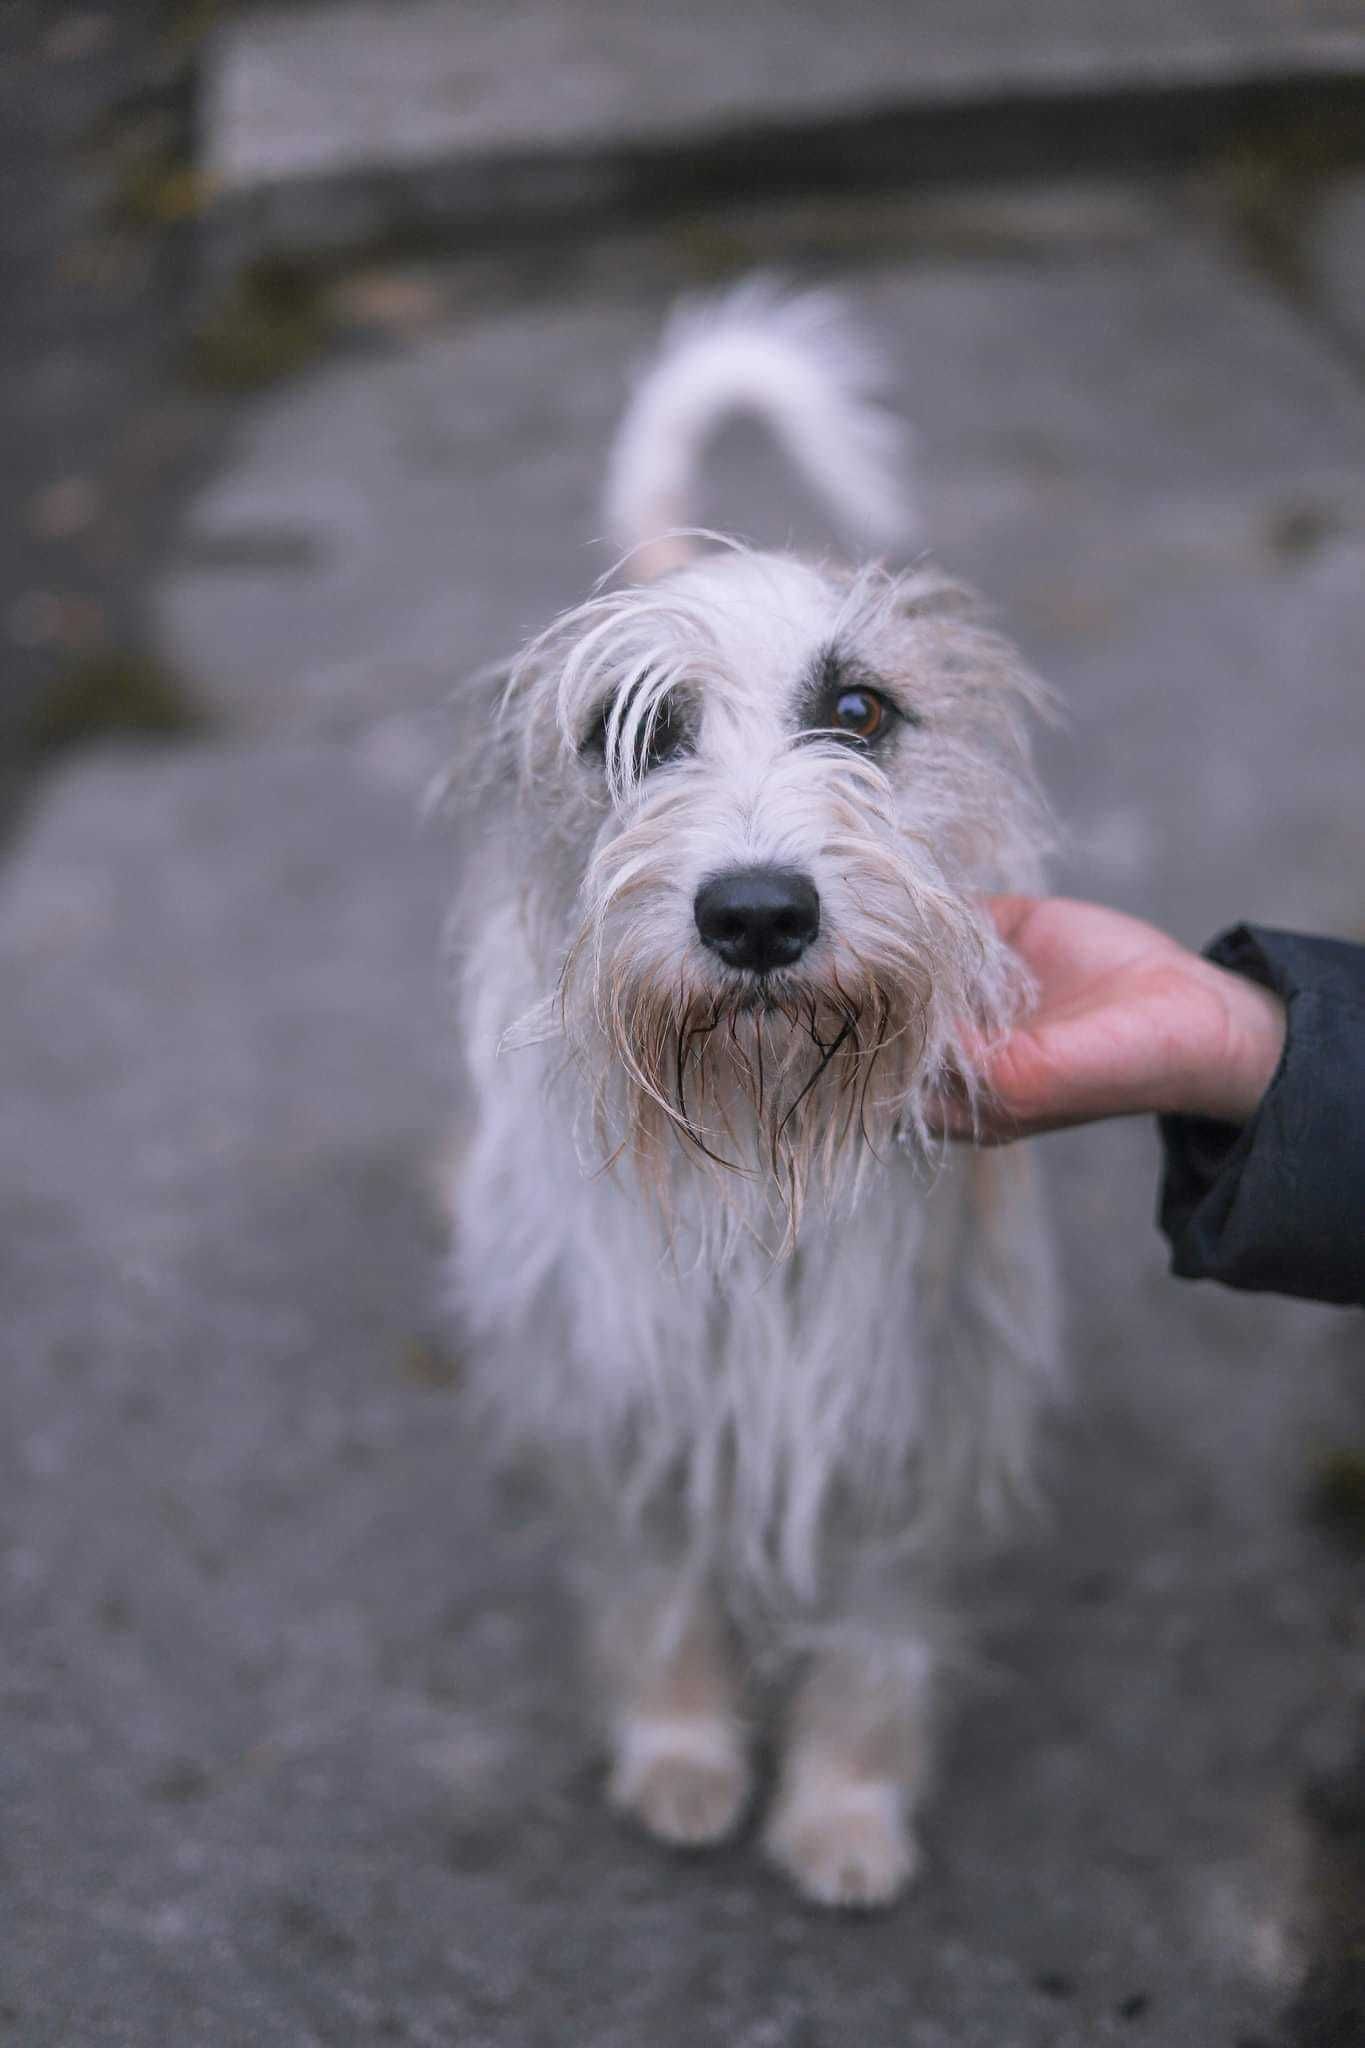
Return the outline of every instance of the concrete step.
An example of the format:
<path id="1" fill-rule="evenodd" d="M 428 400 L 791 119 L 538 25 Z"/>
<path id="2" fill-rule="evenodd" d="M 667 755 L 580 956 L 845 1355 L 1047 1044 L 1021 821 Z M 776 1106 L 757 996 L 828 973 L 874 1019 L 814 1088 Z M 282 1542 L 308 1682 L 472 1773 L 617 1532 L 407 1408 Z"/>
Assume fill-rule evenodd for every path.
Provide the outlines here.
<path id="1" fill-rule="evenodd" d="M 1058 0 L 1023 8 L 1003 0 L 921 0 L 912 11 L 887 0 L 859 8 L 852 25 L 817 0 L 738 9 L 715 0 L 680 9 L 658 0 L 522 0 L 497 8 L 453 6 L 446 0 L 332 0 L 332 4 L 266 7 L 229 21 L 211 42 L 204 79 L 204 164 L 215 199 L 213 244 L 223 262 L 268 248 L 314 253 L 419 230 L 503 236 L 525 218 L 583 217 L 626 204 L 676 205 L 705 195 L 850 181 L 920 182 L 931 177 L 1204 152 L 1249 117 L 1305 121 L 1322 112 L 1365 141 L 1365 24 L 1355 0 L 1109 0 Z"/>

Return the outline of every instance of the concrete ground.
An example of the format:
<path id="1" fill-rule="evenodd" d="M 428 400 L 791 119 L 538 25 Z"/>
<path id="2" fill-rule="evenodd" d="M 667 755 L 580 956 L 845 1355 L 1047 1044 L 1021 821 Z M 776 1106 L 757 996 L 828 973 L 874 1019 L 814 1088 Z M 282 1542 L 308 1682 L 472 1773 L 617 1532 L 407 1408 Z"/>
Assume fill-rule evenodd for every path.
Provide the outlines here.
<path id="1" fill-rule="evenodd" d="M 1221 189 L 1197 181 L 1130 189 L 1053 181 L 1002 193 L 724 208 L 682 224 L 428 264 L 373 264 L 337 280 L 348 344 L 242 411 L 224 456 L 174 521 L 143 597 L 158 651 L 215 709 L 211 740 L 86 754 L 43 787 L 0 865 L 0 1296 L 6 1304 L 0 1440 L 0 2035 L 29 2047 L 406 2042 L 472 2048 L 903 2048 L 1198 2048 L 1355 2038 L 1280 2019 L 1304 1965 L 1359 1936 L 1340 1798 L 1365 1696 L 1359 1565 L 1304 1515 L 1314 1474 L 1365 1436 L 1360 1316 L 1172 1282 L 1154 1226 L 1156 1138 L 1139 1124 L 1068 1135 L 1040 1146 L 1061 1231 L 1076 1399 L 1053 1456 L 1053 1514 L 992 1583 L 983 1675 L 963 1705 L 916 1895 L 882 1920 L 831 1923 L 794 1904 L 744 1843 L 695 1863 L 670 1858 L 605 1816 L 576 1692 L 554 1530 L 533 1491 L 493 1482 L 460 1414 L 460 1340 L 442 1325 L 431 1163 L 461 1099 L 437 962 L 459 841 L 416 817 L 416 795 L 447 748 L 444 700 L 461 673 L 514 644 L 597 573 L 595 489 L 627 375 L 673 296 L 757 266 L 844 284 L 881 336 L 919 440 L 925 518 L 937 552 L 980 585 L 1069 709 L 1042 754 L 1065 834 L 1058 881 L 1157 918 L 1195 944 L 1242 914 L 1364 938 L 1365 413 L 1354 294 L 1362 212 L 1345 180 L 1305 225 L 1292 275 L 1254 265 Z M 768 538 L 819 529 L 757 438 L 737 433 L 716 464 L 706 516 Z"/>

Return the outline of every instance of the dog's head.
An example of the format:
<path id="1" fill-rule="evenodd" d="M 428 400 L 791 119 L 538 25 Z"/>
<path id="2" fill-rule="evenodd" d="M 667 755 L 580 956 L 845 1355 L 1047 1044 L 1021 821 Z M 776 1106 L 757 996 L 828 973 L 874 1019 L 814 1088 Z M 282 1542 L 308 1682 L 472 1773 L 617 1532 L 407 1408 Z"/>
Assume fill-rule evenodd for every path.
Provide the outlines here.
<path id="1" fill-rule="evenodd" d="M 764 1182 L 793 1226 L 812 1182 L 834 1192 L 856 1179 L 860 1159 L 900 1133 L 924 1137 L 923 1102 L 935 1087 L 971 1082 L 971 1047 L 1003 1026 L 1016 991 L 1011 965 L 979 900 L 983 889 L 1028 886 L 1043 834 L 1023 718 L 1043 695 L 1002 643 L 973 622 L 965 594 L 932 572 L 840 574 L 785 556 L 736 550 L 710 556 L 657 582 L 597 596 L 544 633 L 513 667 L 499 716 L 518 791 L 514 837 L 551 1022 L 591 1082 L 608 1153 L 629 1152 L 648 1177 L 668 1181 L 670 1156 Z"/>

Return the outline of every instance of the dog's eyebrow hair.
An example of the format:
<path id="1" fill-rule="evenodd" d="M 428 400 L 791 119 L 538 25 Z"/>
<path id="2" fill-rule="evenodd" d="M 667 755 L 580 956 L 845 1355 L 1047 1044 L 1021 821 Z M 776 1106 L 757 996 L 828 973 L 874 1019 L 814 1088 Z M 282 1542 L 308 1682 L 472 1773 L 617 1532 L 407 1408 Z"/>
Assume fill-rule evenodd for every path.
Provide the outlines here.
<path id="1" fill-rule="evenodd" d="M 921 716 L 904 703 L 879 675 L 856 657 L 830 643 L 816 655 L 798 693 L 796 708 L 799 730 L 822 729 L 832 726 L 834 703 L 843 692 L 860 688 L 870 690 L 885 698 L 906 723 L 916 727 L 923 723 Z"/>
<path id="2" fill-rule="evenodd" d="M 661 762 L 695 746 L 695 717 L 682 686 L 674 683 L 659 692 L 653 712 L 646 714 L 645 724 L 636 734 L 636 772 L 642 776 Z M 605 757 L 609 723 L 616 703 L 629 713 L 632 699 L 651 682 L 648 668 L 599 703 L 578 745 L 578 754 Z"/>

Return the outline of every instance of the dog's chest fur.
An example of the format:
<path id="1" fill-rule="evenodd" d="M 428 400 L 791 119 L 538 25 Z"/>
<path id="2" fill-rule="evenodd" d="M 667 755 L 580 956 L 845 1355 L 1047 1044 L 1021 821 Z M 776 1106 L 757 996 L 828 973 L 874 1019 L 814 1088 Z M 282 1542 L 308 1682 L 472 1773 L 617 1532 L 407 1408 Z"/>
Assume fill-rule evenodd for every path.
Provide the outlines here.
<path id="1" fill-rule="evenodd" d="M 718 1230 L 714 1181 L 687 1169 L 674 1179 L 670 1220 L 641 1192 L 627 1162 L 611 1173 L 584 1171 L 584 1102 L 556 1044 L 478 1061 L 479 1122 L 455 1191 L 458 1284 L 479 1395 L 505 1439 L 577 1468 L 627 1516 L 644 1515 L 664 1498 L 734 1575 L 808 1599 L 819 1581 L 836 1531 L 887 1536 L 941 1528 L 988 1506 L 1019 1456 L 1049 1341 L 1045 1249 L 1033 1202 L 1012 1184 L 1019 1160 L 985 1164 L 999 1184 L 983 1204 L 982 1161 L 950 1157 L 935 1175 L 898 1149 L 871 1163 L 851 1214 L 809 1204 L 793 1251 L 775 1261 L 765 1190 L 732 1207 Z M 514 1016 L 505 938 L 469 983 L 482 991 L 470 1041 L 489 1047 L 498 988 Z"/>

